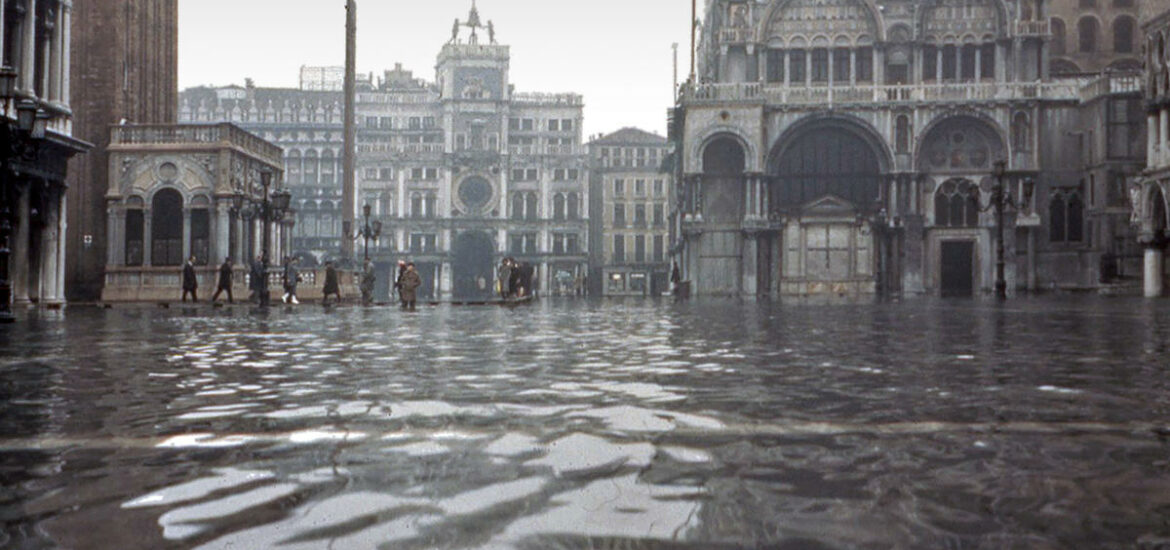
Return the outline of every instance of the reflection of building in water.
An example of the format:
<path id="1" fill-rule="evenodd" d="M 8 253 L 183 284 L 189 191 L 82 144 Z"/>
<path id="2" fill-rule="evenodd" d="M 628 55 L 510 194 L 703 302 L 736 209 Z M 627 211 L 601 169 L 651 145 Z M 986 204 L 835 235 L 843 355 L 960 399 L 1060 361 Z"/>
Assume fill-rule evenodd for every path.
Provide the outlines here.
<path id="1" fill-rule="evenodd" d="M 1142 32 L 1145 42 L 1145 83 L 1148 125 L 1148 161 L 1143 182 L 1132 187 L 1133 220 L 1139 229 L 1139 242 L 1144 246 L 1144 292 L 1147 297 L 1164 296 L 1167 276 L 1165 250 L 1170 239 L 1170 203 L 1167 199 L 1170 195 L 1170 47 L 1170 0 L 1145 0 L 1142 6 Z"/>
<path id="2" fill-rule="evenodd" d="M 1140 83 L 1135 74 L 1114 72 L 1064 78 L 1050 77 L 1052 6 L 1044 1 L 943 0 L 927 5 L 907 0 L 771 1 L 714 0 L 707 12 L 698 54 L 698 82 L 684 86 L 672 123 L 672 138 L 679 141 L 678 239 L 683 276 L 698 294 L 771 294 L 778 295 L 908 293 L 969 294 L 994 287 L 996 256 L 995 209 L 987 209 L 999 181 L 992 174 L 996 161 L 1006 161 L 1005 194 L 1023 209 L 1007 208 L 1004 236 L 1007 286 L 1011 289 L 1095 288 L 1137 276 L 1138 262 L 1128 221 L 1127 182 L 1141 167 L 1145 153 Z M 1123 66 L 1134 58 L 1120 42 L 1125 24 L 1109 44 L 1076 55 L 1082 67 Z M 749 20 L 746 26 L 735 21 L 745 9 Z"/>
<path id="3" fill-rule="evenodd" d="M 357 103 L 358 130 L 357 159 L 358 205 L 370 204 L 373 217 L 384 222 L 382 237 L 369 247 L 378 267 L 378 298 L 388 298 L 395 260 L 406 257 L 416 262 L 423 279 L 420 297 L 484 298 L 493 294 L 496 267 L 504 256 L 512 256 L 538 267 L 540 289 L 555 290 L 567 274 L 575 279 L 586 274 L 586 159 L 581 138 L 583 99 L 577 94 L 516 93 L 509 81 L 510 47 L 496 43 L 494 29 L 473 12 L 438 53 L 436 82 L 423 81 L 398 65 L 378 79 L 359 79 Z M 198 121 L 231 120 L 284 146 L 288 180 L 298 212 L 293 244 L 296 253 L 319 262 L 339 253 L 341 229 L 341 92 L 308 90 L 328 89 L 329 71 L 302 71 L 302 77 L 313 79 L 298 90 L 236 88 L 235 95 L 207 89 L 185 91 L 182 115 Z"/>
<path id="4" fill-rule="evenodd" d="M 671 174 L 662 171 L 662 165 L 667 156 L 668 144 L 664 137 L 633 128 L 626 128 L 590 141 L 590 195 L 593 201 L 590 207 L 591 263 L 591 294 L 612 296 L 629 295 L 637 296 L 660 295 L 669 290 L 668 248 L 670 243 L 668 221 L 672 183 Z"/>

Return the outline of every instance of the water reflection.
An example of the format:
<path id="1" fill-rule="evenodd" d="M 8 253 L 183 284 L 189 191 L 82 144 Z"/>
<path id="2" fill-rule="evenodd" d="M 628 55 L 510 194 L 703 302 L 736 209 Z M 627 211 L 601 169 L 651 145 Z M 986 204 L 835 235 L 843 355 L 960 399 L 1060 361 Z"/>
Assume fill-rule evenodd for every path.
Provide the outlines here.
<path id="1" fill-rule="evenodd" d="M 1059 548 L 1082 545 L 1127 545 L 1168 536 L 1170 497 L 1165 349 L 1170 306 L 1147 301 L 1085 299 L 802 306 L 729 302 L 550 302 L 522 310 L 441 307 L 410 315 L 387 309 L 280 309 L 262 317 L 240 310 L 71 310 L 64 316 L 36 318 L 0 333 L 6 353 L 0 363 L 0 470 L 3 474 L 1 546 L 240 548 L 731 548 L 787 545 L 802 548 Z"/>

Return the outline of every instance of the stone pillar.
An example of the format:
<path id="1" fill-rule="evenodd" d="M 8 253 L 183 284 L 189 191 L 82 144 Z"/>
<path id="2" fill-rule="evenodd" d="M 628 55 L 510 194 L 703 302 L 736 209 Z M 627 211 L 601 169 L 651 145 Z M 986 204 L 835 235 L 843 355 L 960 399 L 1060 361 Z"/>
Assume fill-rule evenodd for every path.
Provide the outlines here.
<path id="1" fill-rule="evenodd" d="M 45 191 L 49 198 L 46 202 L 45 225 L 41 230 L 41 244 L 39 252 L 41 260 L 39 268 L 40 288 L 40 304 L 44 305 L 61 303 L 57 285 L 58 278 L 57 273 L 59 265 L 58 251 L 60 200 L 55 191 L 50 189 Z"/>
<path id="2" fill-rule="evenodd" d="M 940 47 L 936 48 L 936 76 L 935 80 L 937 83 L 941 83 L 943 78 L 943 49 L 940 45 Z"/>
<path id="3" fill-rule="evenodd" d="M 850 49 L 850 77 L 849 81 L 851 86 L 855 86 L 857 82 L 857 49 Z"/>
<path id="4" fill-rule="evenodd" d="M 68 45 L 63 42 L 64 34 L 63 19 L 63 9 L 59 8 L 54 15 L 54 32 L 52 38 L 48 65 L 50 69 L 48 73 L 49 86 L 45 92 L 51 102 L 62 103 L 67 103 L 69 99 L 61 95 L 62 90 L 63 56 L 63 51 Z"/>
<path id="5" fill-rule="evenodd" d="M 1164 248 L 1154 245 L 1149 245 L 1145 248 L 1144 259 L 1144 267 L 1143 286 L 1144 296 L 1148 298 L 1162 297 L 1164 290 Z"/>
<path id="6" fill-rule="evenodd" d="M 209 258 L 210 265 L 218 265 L 225 257 L 234 255 L 231 249 L 230 234 L 230 225 L 232 222 L 228 204 L 226 199 L 221 199 L 215 203 L 214 208 L 215 215 L 213 221 L 213 226 L 215 230 L 213 243 L 210 247 Z"/>
<path id="7" fill-rule="evenodd" d="M 757 294 L 758 257 L 759 253 L 758 248 L 758 239 L 756 234 L 752 233 L 748 233 L 743 236 L 743 249 L 741 261 L 742 270 L 741 275 L 742 278 L 740 290 L 742 294 L 749 296 L 753 296 Z"/>
<path id="8" fill-rule="evenodd" d="M 23 27 L 24 33 L 23 38 L 23 48 L 21 65 L 18 69 L 19 73 L 19 81 L 18 88 L 27 95 L 31 96 L 35 95 L 35 66 L 36 34 L 35 30 L 37 10 L 36 6 L 37 0 L 28 0 L 27 6 L 28 10 L 24 16 Z"/>
<path id="9" fill-rule="evenodd" d="M 1158 127 L 1159 117 L 1154 114 L 1147 115 L 1147 157 L 1151 165 L 1160 165 L 1157 153 L 1159 149 L 1158 144 L 1159 131 Z"/>
<path id="10" fill-rule="evenodd" d="M 908 214 L 903 216 L 904 234 L 901 249 L 901 257 L 899 262 L 902 268 L 902 289 L 905 294 L 925 294 L 924 256 L 925 236 L 924 217 L 919 214 Z"/>
<path id="11" fill-rule="evenodd" d="M 71 37 L 71 12 L 72 8 L 71 4 L 66 2 L 61 4 L 60 8 L 62 13 L 61 18 L 62 23 L 60 29 L 63 36 L 62 40 L 63 44 L 61 74 L 61 101 L 68 104 L 71 100 L 71 46 L 73 43 Z"/>
<path id="12" fill-rule="evenodd" d="M 17 217 L 15 226 L 10 237 L 9 276 L 12 289 L 13 304 L 29 304 L 28 282 L 29 270 L 28 260 L 29 254 L 30 230 L 30 189 L 28 185 L 16 184 L 15 189 L 18 194 L 16 209 L 14 213 Z"/>
<path id="13" fill-rule="evenodd" d="M 151 209 L 147 208 L 143 210 L 143 266 L 153 266 L 152 258 L 153 244 L 153 218 Z"/>
<path id="14" fill-rule="evenodd" d="M 184 264 L 191 255 L 191 211 L 189 207 L 184 206 L 182 213 L 182 257 Z"/>
<path id="15" fill-rule="evenodd" d="M 790 58 L 790 50 L 784 50 L 783 60 L 784 72 L 783 80 L 785 87 L 789 86 L 790 82 L 791 67 Z"/>
<path id="16" fill-rule="evenodd" d="M 57 266 L 55 271 L 56 277 L 56 293 L 61 303 L 65 303 L 65 279 L 67 255 L 66 254 L 66 239 L 68 223 L 67 220 L 68 205 L 64 186 L 59 192 L 56 249 Z"/>
<path id="17" fill-rule="evenodd" d="M 1164 108 L 1159 111 L 1159 130 L 1160 134 L 1158 155 L 1156 155 L 1160 162 L 1165 160 L 1170 149 L 1170 123 L 1170 111 Z"/>

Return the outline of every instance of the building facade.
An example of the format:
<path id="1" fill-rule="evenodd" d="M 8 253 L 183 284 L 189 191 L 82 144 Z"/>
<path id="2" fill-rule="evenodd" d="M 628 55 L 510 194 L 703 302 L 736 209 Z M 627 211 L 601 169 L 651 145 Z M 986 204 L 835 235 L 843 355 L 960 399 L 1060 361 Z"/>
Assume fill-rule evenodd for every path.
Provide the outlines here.
<path id="1" fill-rule="evenodd" d="M 1139 241 L 1144 249 L 1143 284 L 1145 297 L 1159 297 L 1164 295 L 1168 275 L 1165 258 L 1165 251 L 1170 240 L 1170 203 L 1167 199 L 1170 195 L 1170 50 L 1167 46 L 1170 41 L 1170 0 L 1147 0 L 1142 6 L 1141 29 L 1144 41 L 1145 67 L 1146 113 L 1148 129 L 1147 151 L 1147 168 L 1140 183 L 1133 186 L 1133 220 L 1139 231 Z"/>
<path id="2" fill-rule="evenodd" d="M 282 149 L 234 125 L 225 123 L 173 125 L 121 125 L 112 128 L 109 141 L 110 185 L 107 194 L 108 243 L 102 301 L 169 301 L 180 297 L 181 267 L 190 256 L 195 258 L 201 292 L 215 291 L 217 268 L 227 257 L 236 265 L 235 288 L 238 294 L 247 288 L 244 278 L 251 261 L 264 251 L 264 220 L 243 206 L 260 203 L 264 198 L 262 172 L 271 172 L 271 192 L 281 187 Z M 289 223 L 270 223 L 268 250 L 274 262 L 288 254 Z M 242 200 L 240 210 L 235 206 L 237 194 Z"/>
<path id="3" fill-rule="evenodd" d="M 72 137 L 70 35 L 73 5 L 69 0 L 3 0 L 0 12 L 0 85 L 2 89 L 3 116 L 0 127 L 0 303 L 0 321 L 12 320 L 11 307 L 33 303 L 55 307 L 64 304 L 65 294 L 67 209 L 66 184 L 69 158 L 88 149 L 88 144 Z"/>
<path id="4" fill-rule="evenodd" d="M 177 0 L 131 0 L 120 2 L 102 0 L 77 3 L 71 27 L 72 37 L 70 51 L 73 63 L 70 69 L 75 136 L 95 145 L 90 154 L 76 157 L 71 164 L 68 193 L 69 207 L 66 254 L 68 258 L 66 284 L 70 300 L 96 300 L 100 297 L 107 249 L 106 191 L 108 180 L 110 126 L 120 123 L 143 124 L 175 124 L 178 104 L 177 64 L 178 60 L 177 36 L 178 30 Z"/>
<path id="5" fill-rule="evenodd" d="M 378 271 L 377 298 L 389 298 L 397 259 L 414 260 L 424 280 L 419 296 L 437 299 L 478 299 L 493 295 L 495 267 L 508 255 L 537 267 L 541 292 L 555 294 L 575 292 L 572 285 L 587 273 L 587 158 L 581 132 L 583 101 L 578 94 L 517 93 L 509 81 L 510 47 L 497 43 L 490 23 L 483 25 L 475 8 L 438 53 L 435 82 L 424 81 L 399 66 L 377 78 L 360 78 L 357 88 L 357 195 L 359 206 L 370 204 L 372 217 L 384 223 L 381 236 L 369 246 Z M 312 84 L 301 90 L 263 92 L 288 95 L 306 106 L 297 116 L 299 126 L 276 130 L 248 113 L 255 100 L 244 97 L 243 106 L 224 101 L 228 88 L 184 90 L 181 119 L 203 121 L 230 120 L 283 146 L 289 182 L 297 212 L 293 244 L 294 253 L 322 260 L 338 255 L 341 235 L 342 93 L 316 90 Z M 333 80 L 329 71 L 311 71 L 323 89 Z M 268 109 L 262 101 L 257 110 L 281 113 L 280 105 Z"/>
<path id="6" fill-rule="evenodd" d="M 671 174 L 661 169 L 669 151 L 665 137 L 633 128 L 625 128 L 589 142 L 591 194 L 596 206 L 590 212 L 590 235 L 594 238 L 591 248 L 596 259 L 590 278 L 600 282 L 593 287 L 599 294 L 607 296 L 659 296 L 669 291 L 669 252 L 670 242 L 669 217 L 673 184 Z"/>
<path id="7" fill-rule="evenodd" d="M 996 287 L 1000 261 L 1008 290 L 1094 289 L 1137 273 L 1125 189 L 1145 161 L 1145 122 L 1140 115 L 1140 78 L 1124 72 L 1053 79 L 1048 73 L 1051 39 L 1049 3 L 994 0 L 919 2 L 897 0 L 769 1 L 716 0 L 710 3 L 703 27 L 697 81 L 684 86 L 671 126 L 679 142 L 679 259 L 684 276 L 696 294 L 780 295 L 971 294 Z M 1006 212 L 997 224 L 996 203 Z"/>
<path id="8" fill-rule="evenodd" d="M 1141 69 L 1140 33 L 1138 27 L 1138 3 L 1146 0 L 1051 0 L 1039 8 L 1025 4 L 1020 7 L 1025 11 L 1039 9 L 1047 11 L 1050 16 L 1049 67 L 1053 76 L 1095 74 L 1107 70 L 1126 72 L 1135 72 Z"/>

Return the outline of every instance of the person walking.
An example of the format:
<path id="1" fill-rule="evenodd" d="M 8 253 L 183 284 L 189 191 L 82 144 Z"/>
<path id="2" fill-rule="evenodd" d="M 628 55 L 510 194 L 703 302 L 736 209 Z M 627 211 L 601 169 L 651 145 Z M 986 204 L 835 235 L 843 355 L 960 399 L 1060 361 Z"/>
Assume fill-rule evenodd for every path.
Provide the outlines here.
<path id="1" fill-rule="evenodd" d="M 376 273 L 374 264 L 371 260 L 367 259 L 364 261 L 363 270 L 361 275 L 360 286 L 362 305 L 367 306 L 371 304 L 373 300 L 373 295 L 376 279 Z"/>
<path id="2" fill-rule="evenodd" d="M 264 268 L 262 256 L 257 256 L 250 266 L 249 281 L 249 287 L 251 294 L 248 301 L 260 301 L 260 295 L 264 288 L 263 279 L 266 276 Z"/>
<path id="3" fill-rule="evenodd" d="M 198 286 L 197 275 L 194 267 L 195 257 L 191 256 L 184 266 L 182 273 L 182 296 L 181 301 L 186 302 L 188 294 L 191 296 L 192 302 L 197 302 L 197 290 Z"/>
<path id="4" fill-rule="evenodd" d="M 219 273 L 217 289 L 213 296 L 212 303 L 216 302 L 219 296 L 222 292 L 226 291 L 229 303 L 233 302 L 232 288 L 233 266 L 230 257 L 227 257 L 219 269 Z"/>
<path id="5" fill-rule="evenodd" d="M 506 300 L 511 294 L 511 281 L 513 269 L 511 258 L 504 258 L 502 261 L 497 273 L 497 279 L 498 291 L 501 298 Z"/>
<path id="6" fill-rule="evenodd" d="M 300 278 L 296 265 L 297 261 L 297 257 L 291 257 L 286 260 L 283 274 L 283 278 L 285 293 L 282 298 L 283 303 L 299 304 L 296 294 L 297 288 L 297 284 Z"/>
<path id="7" fill-rule="evenodd" d="M 415 265 L 412 263 L 407 263 L 399 284 L 399 292 L 403 309 L 407 309 L 412 311 L 416 309 L 417 290 L 422 284 L 421 277 L 415 269 Z"/>
<path id="8" fill-rule="evenodd" d="M 341 303 L 341 298 L 338 275 L 337 271 L 334 266 L 332 261 L 326 262 L 325 278 L 323 290 L 323 304 L 327 305 L 328 299 L 331 295 L 335 296 L 337 303 Z"/>

